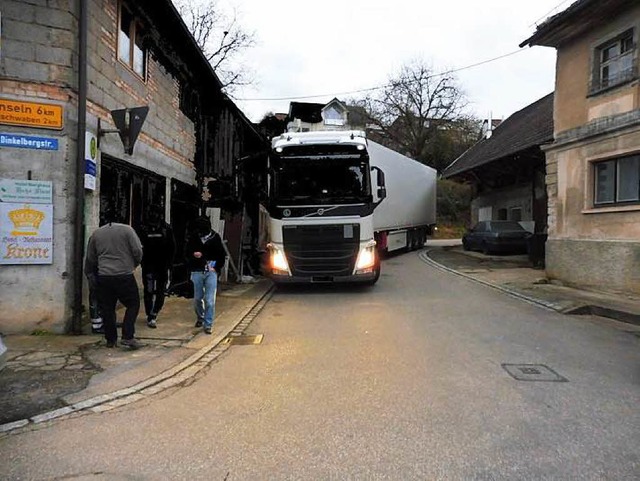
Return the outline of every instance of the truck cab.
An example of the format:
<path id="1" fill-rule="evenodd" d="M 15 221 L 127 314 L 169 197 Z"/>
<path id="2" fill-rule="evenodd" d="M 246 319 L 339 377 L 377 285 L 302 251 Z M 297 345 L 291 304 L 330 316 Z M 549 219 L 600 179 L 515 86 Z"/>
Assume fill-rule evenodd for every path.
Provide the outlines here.
<path id="1" fill-rule="evenodd" d="M 318 132 L 286 133 L 273 139 L 268 164 L 268 197 L 265 207 L 268 214 L 268 240 L 264 271 L 275 283 L 321 283 L 346 282 L 375 283 L 380 275 L 380 262 L 374 238 L 373 211 L 384 196 L 384 175 L 375 167 L 372 173 L 365 135 L 359 131 Z"/>

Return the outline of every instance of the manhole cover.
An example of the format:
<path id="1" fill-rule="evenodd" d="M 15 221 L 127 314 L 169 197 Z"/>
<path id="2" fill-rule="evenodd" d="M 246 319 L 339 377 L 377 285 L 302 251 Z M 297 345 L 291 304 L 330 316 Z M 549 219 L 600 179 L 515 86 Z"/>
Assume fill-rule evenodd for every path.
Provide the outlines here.
<path id="1" fill-rule="evenodd" d="M 258 335 L 248 335 L 230 336 L 226 338 L 225 343 L 232 345 L 251 345 L 260 344 L 263 339 L 263 333 Z"/>
<path id="2" fill-rule="evenodd" d="M 515 379 L 521 381 L 535 381 L 558 382 L 568 382 L 568 380 L 554 371 L 550 368 L 541 364 L 502 364 L 502 367 Z"/>

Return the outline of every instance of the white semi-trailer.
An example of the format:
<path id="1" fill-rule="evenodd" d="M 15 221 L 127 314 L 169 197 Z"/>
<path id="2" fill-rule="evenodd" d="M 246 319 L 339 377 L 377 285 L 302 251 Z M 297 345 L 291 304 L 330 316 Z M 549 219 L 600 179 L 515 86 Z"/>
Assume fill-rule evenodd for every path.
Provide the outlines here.
<path id="1" fill-rule="evenodd" d="M 423 244 L 435 221 L 435 171 L 367 139 L 362 131 L 322 131 L 299 133 L 286 133 L 273 139 L 268 162 L 267 200 L 263 207 L 267 214 L 267 247 L 263 270 L 275 283 L 309 283 L 354 282 L 374 284 L 380 276 L 380 250 L 391 251 L 402 247 L 413 248 Z M 389 197 L 387 175 L 395 200 Z"/>
<path id="2" fill-rule="evenodd" d="M 432 168 L 370 140 L 368 146 L 371 166 L 379 168 L 385 173 L 386 198 L 376 209 L 373 216 L 375 238 L 380 252 L 389 252 L 401 249 L 413 250 L 423 246 L 428 235 L 432 235 L 436 220 L 436 191 L 437 171 Z"/>

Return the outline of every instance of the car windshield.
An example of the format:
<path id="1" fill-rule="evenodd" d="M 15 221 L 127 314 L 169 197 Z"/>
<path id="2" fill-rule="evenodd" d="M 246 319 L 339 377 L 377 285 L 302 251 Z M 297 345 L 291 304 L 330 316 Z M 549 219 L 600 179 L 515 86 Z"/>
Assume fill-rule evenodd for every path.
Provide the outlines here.
<path id="1" fill-rule="evenodd" d="M 519 231 L 524 231 L 525 229 L 517 222 L 503 221 L 505 222 L 491 222 L 491 231 L 494 232 Z"/>

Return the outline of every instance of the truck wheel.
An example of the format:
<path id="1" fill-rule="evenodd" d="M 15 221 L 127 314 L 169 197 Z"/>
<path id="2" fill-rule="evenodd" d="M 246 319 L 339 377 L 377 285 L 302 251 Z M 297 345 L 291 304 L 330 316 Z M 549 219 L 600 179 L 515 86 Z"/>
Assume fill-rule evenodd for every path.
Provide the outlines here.
<path id="1" fill-rule="evenodd" d="M 425 229 L 420 229 L 418 232 L 418 247 L 419 249 L 424 247 L 427 238 L 427 234 Z"/>
<path id="2" fill-rule="evenodd" d="M 418 231 L 416 230 L 410 230 L 409 233 L 410 240 L 409 245 L 409 250 L 412 251 L 416 250 L 418 247 Z"/>

